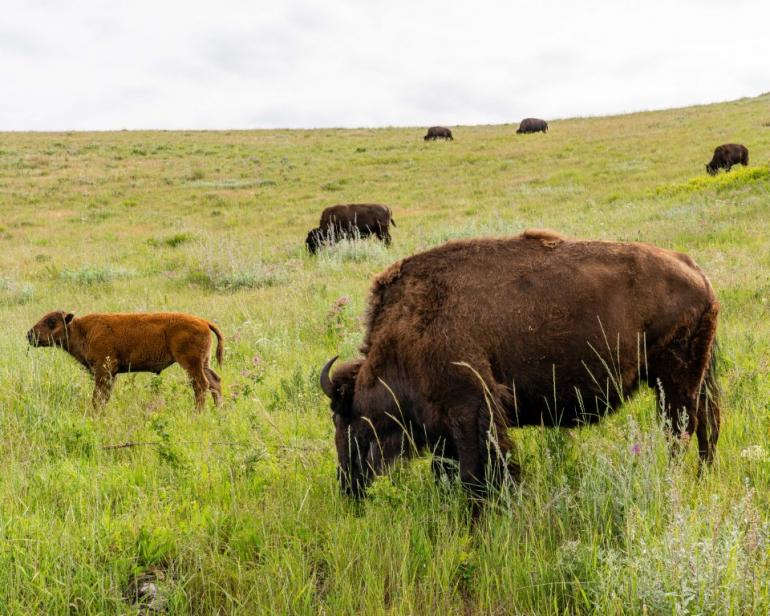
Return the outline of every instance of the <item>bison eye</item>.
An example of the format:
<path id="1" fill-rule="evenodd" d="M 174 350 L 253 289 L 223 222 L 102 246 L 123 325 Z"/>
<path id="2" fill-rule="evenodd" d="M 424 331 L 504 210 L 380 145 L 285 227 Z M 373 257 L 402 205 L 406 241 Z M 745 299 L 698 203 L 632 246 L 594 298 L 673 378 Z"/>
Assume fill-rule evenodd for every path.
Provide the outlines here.
<path id="1" fill-rule="evenodd" d="M 54 318 L 50 318 L 46 320 L 46 326 L 52 329 L 56 326 L 56 322 Z"/>

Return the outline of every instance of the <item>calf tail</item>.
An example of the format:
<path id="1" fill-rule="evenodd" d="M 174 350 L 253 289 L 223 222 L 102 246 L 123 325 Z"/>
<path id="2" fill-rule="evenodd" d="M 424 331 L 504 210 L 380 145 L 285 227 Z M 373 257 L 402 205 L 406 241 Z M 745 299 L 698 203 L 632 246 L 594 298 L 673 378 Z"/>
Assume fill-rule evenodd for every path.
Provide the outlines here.
<path id="1" fill-rule="evenodd" d="M 214 333 L 217 339 L 216 359 L 218 364 L 221 365 L 223 361 L 223 336 L 221 332 L 217 326 L 210 322 L 207 322 L 208 326 L 210 330 Z"/>

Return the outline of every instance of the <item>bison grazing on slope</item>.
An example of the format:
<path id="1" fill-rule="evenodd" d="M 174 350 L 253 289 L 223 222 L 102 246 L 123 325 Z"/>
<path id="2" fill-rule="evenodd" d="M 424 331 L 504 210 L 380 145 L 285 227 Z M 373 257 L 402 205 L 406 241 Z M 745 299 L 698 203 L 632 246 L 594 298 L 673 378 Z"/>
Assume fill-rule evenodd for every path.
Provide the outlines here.
<path id="1" fill-rule="evenodd" d="M 390 245 L 391 241 L 389 230 L 390 225 L 397 226 L 390 209 L 386 205 L 373 204 L 349 204 L 327 207 L 322 213 L 319 226 L 309 231 L 306 240 L 306 247 L 311 254 L 315 254 L 321 245 L 334 243 L 344 238 L 365 237 L 373 234 L 379 239 L 384 241 L 386 245 Z"/>
<path id="2" fill-rule="evenodd" d="M 729 172 L 733 165 L 740 164 L 747 166 L 749 161 L 748 149 L 743 144 L 737 144 L 731 143 L 718 146 L 715 150 L 712 159 L 706 166 L 707 172 L 711 175 L 715 175 L 720 168 L 724 169 Z"/>
<path id="3" fill-rule="evenodd" d="M 210 391 L 216 404 L 221 403 L 221 379 L 209 366 L 212 331 L 217 337 L 216 359 L 221 365 L 223 349 L 222 335 L 217 326 L 204 319 L 181 313 L 147 313 L 141 314 L 97 313 L 75 318 L 73 314 L 61 310 L 47 313 L 26 335 L 31 346 L 57 346 L 68 352 L 92 373 L 95 378 L 93 401 L 95 408 L 105 404 L 109 399 L 114 378 L 118 373 L 135 372 L 151 372 L 157 374 L 174 363 L 179 363 L 189 374 L 195 395 L 197 408 L 201 409 L 205 403 L 206 392 Z"/>
<path id="4" fill-rule="evenodd" d="M 517 134 L 541 132 L 546 133 L 548 132 L 548 126 L 547 122 L 541 119 L 529 118 L 522 120 L 516 132 Z"/>
<path id="5" fill-rule="evenodd" d="M 320 383 L 332 406 L 342 490 L 360 497 L 366 486 L 396 458 L 428 449 L 459 461 L 460 479 L 472 493 L 480 495 L 510 472 L 516 478 L 519 466 L 510 459 L 509 427 L 532 425 L 572 427 L 596 422 L 619 407 L 642 382 L 653 386 L 677 436 L 697 434 L 701 460 L 711 462 L 721 425 L 713 359 L 719 306 L 707 277 L 688 256 L 646 244 L 567 240 L 549 231 L 528 231 L 517 237 L 454 241 L 396 263 L 375 278 L 369 302 L 363 357 L 342 364 L 330 375 L 333 359 L 322 368 Z"/>
<path id="6" fill-rule="evenodd" d="M 429 128 L 426 135 L 424 137 L 424 141 L 432 140 L 434 141 L 438 139 L 453 140 L 453 136 L 451 130 L 448 128 L 439 126 L 435 126 Z"/>

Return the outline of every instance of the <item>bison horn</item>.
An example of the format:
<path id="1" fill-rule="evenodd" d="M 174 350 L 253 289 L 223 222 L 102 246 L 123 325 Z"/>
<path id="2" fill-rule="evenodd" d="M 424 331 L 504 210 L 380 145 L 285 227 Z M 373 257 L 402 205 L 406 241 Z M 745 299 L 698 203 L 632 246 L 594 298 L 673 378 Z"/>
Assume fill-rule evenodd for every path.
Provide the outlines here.
<path id="1" fill-rule="evenodd" d="M 320 376 L 320 384 L 323 391 L 330 399 L 334 397 L 335 388 L 333 382 L 329 376 L 330 369 L 333 363 L 337 360 L 338 356 L 335 356 L 323 366 Z"/>

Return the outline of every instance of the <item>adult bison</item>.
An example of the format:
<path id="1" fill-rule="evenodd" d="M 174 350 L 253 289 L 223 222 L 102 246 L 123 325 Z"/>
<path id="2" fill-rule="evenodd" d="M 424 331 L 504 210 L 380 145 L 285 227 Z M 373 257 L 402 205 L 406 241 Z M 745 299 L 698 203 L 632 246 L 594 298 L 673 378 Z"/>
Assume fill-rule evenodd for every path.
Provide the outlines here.
<path id="1" fill-rule="evenodd" d="M 379 239 L 384 241 L 386 245 L 390 245 L 391 241 L 389 230 L 390 225 L 396 226 L 390 208 L 384 205 L 376 204 L 348 204 L 328 207 L 323 210 L 320 221 L 319 226 L 309 231 L 306 240 L 306 247 L 311 254 L 315 254 L 320 246 L 337 242 L 341 239 L 374 235 Z"/>
<path id="2" fill-rule="evenodd" d="M 715 150 L 711 161 L 706 166 L 707 172 L 711 175 L 716 175 L 719 169 L 724 169 L 729 172 L 733 165 L 741 164 L 747 167 L 749 160 L 748 150 L 744 145 L 740 144 L 729 143 L 718 146 Z"/>
<path id="3" fill-rule="evenodd" d="M 688 256 L 646 244 L 569 240 L 548 231 L 527 231 L 515 238 L 458 240 L 399 261 L 375 278 L 369 302 L 363 357 L 342 364 L 330 375 L 333 358 L 321 370 L 320 385 L 331 401 L 341 484 L 345 492 L 360 497 L 371 480 L 395 459 L 428 449 L 459 461 L 460 478 L 472 493 L 483 494 L 488 482 L 499 483 L 506 470 L 518 477 L 518 465 L 510 459 L 512 447 L 507 428 L 530 425 L 573 427 L 596 422 L 615 409 L 642 383 L 652 385 L 676 436 L 697 434 L 701 460 L 711 462 L 719 434 L 720 417 L 713 359 L 719 306 L 707 277 Z"/>
<path id="4" fill-rule="evenodd" d="M 217 338 L 216 359 L 221 365 L 223 352 L 222 335 L 217 326 L 202 318 L 180 313 L 97 313 L 75 318 L 74 314 L 56 310 L 43 316 L 27 333 L 27 339 L 32 346 L 41 347 L 55 346 L 64 349 L 91 372 L 96 380 L 92 401 L 96 408 L 109 401 L 113 381 L 117 374 L 129 372 L 151 372 L 157 374 L 174 363 L 178 363 L 188 372 L 195 395 L 197 409 L 201 409 L 205 403 L 206 392 L 210 391 L 216 404 L 221 403 L 221 379 L 209 366 L 212 331 Z"/>
<path id="5" fill-rule="evenodd" d="M 425 141 L 433 140 L 434 141 L 438 139 L 453 140 L 453 136 L 451 130 L 448 128 L 439 126 L 435 126 L 429 128 L 426 135 L 424 137 Z"/>
<path id="6" fill-rule="evenodd" d="M 541 119 L 531 118 L 526 118 L 520 122 L 519 127 L 516 132 L 517 134 L 541 132 L 546 133 L 548 132 L 548 126 L 547 122 Z"/>

